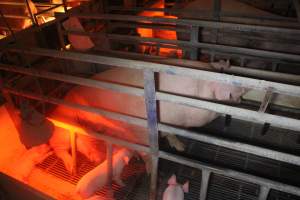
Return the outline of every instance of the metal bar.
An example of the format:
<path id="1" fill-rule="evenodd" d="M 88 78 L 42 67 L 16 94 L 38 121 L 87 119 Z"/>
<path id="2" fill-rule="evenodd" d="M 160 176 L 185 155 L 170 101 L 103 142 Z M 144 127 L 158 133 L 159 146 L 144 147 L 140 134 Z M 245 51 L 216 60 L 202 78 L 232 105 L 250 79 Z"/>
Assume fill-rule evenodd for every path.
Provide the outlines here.
<path id="1" fill-rule="evenodd" d="M 66 14 L 68 10 L 67 9 L 67 0 L 62 0 L 64 9 L 64 11 Z"/>
<path id="2" fill-rule="evenodd" d="M 34 48 L 27 48 L 22 50 L 26 54 L 31 54 L 35 55 L 46 56 L 63 59 L 70 59 L 70 60 L 87 62 L 101 64 L 116 67 L 121 67 L 139 69 L 150 69 L 156 72 L 166 73 L 168 74 L 186 76 L 196 79 L 204 80 L 215 81 L 222 83 L 229 84 L 237 86 L 261 90 L 267 90 L 270 86 L 274 89 L 273 93 L 277 93 L 294 96 L 300 96 L 300 88 L 296 86 L 273 82 L 242 77 L 220 73 L 185 68 L 162 64 L 133 60 L 128 59 L 114 58 L 109 57 L 76 52 L 51 50 L 50 49 Z M 21 49 L 20 48 L 6 47 L 11 50 L 19 52 Z"/>
<path id="3" fill-rule="evenodd" d="M 107 142 L 121 146 L 123 146 L 134 150 L 141 151 L 146 153 L 150 153 L 150 150 L 148 146 L 146 146 L 129 142 L 119 139 L 115 137 L 107 136 L 107 135 L 91 131 L 85 130 L 79 127 L 64 123 L 50 118 L 47 118 L 52 122 L 53 122 L 55 126 L 60 127 L 66 129 L 71 129 L 75 130 L 77 134 L 81 134 L 84 135 L 89 136 L 96 139 L 103 140 L 106 142 Z"/>
<path id="4" fill-rule="evenodd" d="M 300 30 L 298 29 L 278 27 L 271 26 L 251 25 L 235 23 L 223 22 L 208 21 L 202 20 L 178 19 L 155 17 L 139 16 L 127 15 L 105 14 L 100 15 L 92 14 L 81 14 L 75 13 L 70 16 L 82 18 L 92 19 L 107 20 L 130 21 L 145 21 L 155 23 L 168 23 L 172 24 L 189 26 L 193 25 L 196 26 L 209 28 L 226 29 L 237 31 L 248 32 L 270 32 L 288 34 L 299 34 Z"/>
<path id="5" fill-rule="evenodd" d="M 140 42 L 153 42 L 165 44 L 171 44 L 179 46 L 182 48 L 184 47 L 188 47 L 201 48 L 205 49 L 218 51 L 222 52 L 240 54 L 249 55 L 262 58 L 278 59 L 279 58 L 282 60 L 286 60 L 300 62 L 300 55 L 294 54 L 284 53 L 264 50 L 252 49 L 241 47 L 228 46 L 224 45 L 207 43 L 199 42 L 184 41 L 180 40 L 175 40 L 155 38 L 142 37 L 136 36 L 125 35 L 115 34 L 95 33 L 91 33 L 80 31 L 63 31 L 64 34 L 87 35 L 86 36 L 94 37 L 105 36 L 109 39 L 114 40 L 118 40 L 118 41 L 122 40 L 135 42 L 139 41 Z"/>
<path id="6" fill-rule="evenodd" d="M 57 22 L 56 24 L 58 36 L 60 45 L 63 50 L 67 49 L 66 48 L 66 45 L 64 39 L 64 35 L 62 33 L 62 27 L 60 22 Z"/>
<path id="7" fill-rule="evenodd" d="M 26 3 L 16 2 L 12 2 L 0 1 L 0 5 L 4 5 L 19 6 L 26 6 Z"/>
<path id="8" fill-rule="evenodd" d="M 150 193 L 150 200 L 154 200 L 156 199 L 157 187 L 157 181 L 158 159 L 158 152 L 159 148 L 158 141 L 158 126 L 157 128 L 158 120 L 157 105 L 155 94 L 155 75 L 153 71 L 147 69 L 145 70 L 144 71 L 144 81 L 145 101 L 147 114 L 147 118 L 149 135 L 149 140 L 151 151 L 151 155 L 152 165 L 151 172 Z"/>
<path id="9" fill-rule="evenodd" d="M 106 149 L 107 165 L 107 184 L 109 188 L 109 192 L 112 192 L 113 172 L 113 147 L 111 143 L 109 142 L 107 142 L 106 145 Z"/>
<path id="10" fill-rule="evenodd" d="M 23 19 L 21 20 L 25 19 L 29 19 L 31 17 L 27 16 L 23 15 L 25 16 L 22 15 L 16 15 L 4 14 L 5 19 L 6 18 L 17 19 Z"/>
<path id="11" fill-rule="evenodd" d="M 258 112 L 260 112 L 264 113 L 266 110 L 269 104 L 272 99 L 273 94 L 272 89 L 273 88 L 271 88 L 267 90 L 265 94 L 264 98 L 261 104 Z"/>
<path id="12" fill-rule="evenodd" d="M 190 42 L 192 43 L 196 43 L 194 42 L 198 43 L 199 41 L 198 42 L 199 32 L 199 27 L 195 26 L 193 26 L 191 27 L 191 31 Z M 198 48 L 191 48 L 190 59 L 193 60 L 198 60 Z"/>
<path id="13" fill-rule="evenodd" d="M 268 149 L 234 141 L 226 139 L 221 139 L 217 137 L 212 136 L 194 132 L 158 123 L 158 131 L 166 132 L 170 134 L 174 134 L 202 142 L 220 146 L 256 155 L 284 162 L 291 163 L 296 165 L 300 165 L 299 157 L 297 156 Z M 18 95 L 29 98 L 39 100 L 50 103 L 69 107 L 101 115 L 109 118 L 114 119 L 143 127 L 147 127 L 147 123 L 146 120 L 138 118 L 105 111 L 103 110 L 68 102 L 54 98 L 46 97 L 39 95 L 34 95 L 27 92 L 24 92 L 9 88 L 5 87 L 4 90 L 13 94 Z"/>
<path id="14" fill-rule="evenodd" d="M 50 11 L 63 5 L 64 4 L 59 4 L 54 6 L 41 11 L 35 14 L 35 16 L 37 16 Z"/>
<path id="15" fill-rule="evenodd" d="M 220 21 L 221 3 L 221 1 L 219 0 L 213 0 L 213 19 L 217 21 Z"/>
<path id="16" fill-rule="evenodd" d="M 184 59 L 168 58 L 163 57 L 159 56 L 150 55 L 146 55 L 138 53 L 127 52 L 115 50 L 111 50 L 103 52 L 104 55 L 117 57 L 122 58 L 147 61 L 150 62 L 165 64 L 168 65 L 185 67 L 190 68 L 200 69 L 212 71 L 216 71 L 216 69 L 213 69 L 210 63 L 203 62 L 199 61 L 193 61 Z M 288 74 L 277 72 L 261 70 L 257 69 L 247 68 L 235 66 L 230 66 L 230 68 L 222 70 L 225 73 L 232 74 L 236 75 L 249 76 L 266 80 L 294 84 L 300 84 L 300 76 L 298 75 Z"/>
<path id="17" fill-rule="evenodd" d="M 298 19 L 299 23 L 300 21 L 300 4 L 299 0 L 293 0 L 293 2 L 296 12 Z"/>
<path id="18" fill-rule="evenodd" d="M 32 12 L 31 8 L 30 7 L 29 1 L 27 0 L 25 0 L 26 5 L 31 19 L 32 20 L 32 24 L 35 25 L 39 23 L 37 22 L 35 17 L 33 13 Z"/>
<path id="19" fill-rule="evenodd" d="M 70 75 L 66 75 L 58 73 L 45 71 L 46 70 L 41 70 L 29 68 L 16 67 L 11 65 L 0 64 L 0 70 L 3 70 L 11 72 L 21 73 L 21 74 L 33 76 L 41 78 L 45 78 L 64 82 L 74 84 L 101 89 L 103 89 L 112 90 L 117 92 L 129 94 L 137 96 L 144 96 L 144 90 L 140 88 L 130 87 L 112 83 L 102 82 L 104 81 L 95 80 L 87 78 L 82 78 Z"/>
<path id="20" fill-rule="evenodd" d="M 241 108 L 225 105 L 215 103 L 202 100 L 179 96 L 163 93 L 158 91 L 156 95 L 158 100 L 166 101 L 170 102 L 193 107 L 198 108 L 204 109 L 220 113 L 231 115 L 237 118 L 242 119 L 248 121 L 262 123 L 269 123 L 277 127 L 298 131 L 300 131 L 300 120 L 295 119 L 286 117 L 273 115 L 271 114 L 254 111 Z"/>
<path id="21" fill-rule="evenodd" d="M 211 173 L 209 170 L 202 170 L 201 181 L 200 196 L 199 200 L 206 200 L 207 196 L 207 192 L 209 184 L 209 181 Z"/>
<path id="22" fill-rule="evenodd" d="M 229 169 L 219 167 L 205 163 L 180 156 L 161 151 L 160 150 L 159 155 L 160 158 L 175 162 L 184 165 L 192 167 L 197 169 L 210 171 L 213 173 L 222 175 L 249 182 L 264 186 L 280 191 L 289 193 L 300 196 L 300 188 L 298 187 L 293 186 L 285 184 L 268 179 L 237 171 Z"/>
<path id="23" fill-rule="evenodd" d="M 72 174 L 75 175 L 76 175 L 77 171 L 77 151 L 76 136 L 76 132 L 71 130 L 70 131 L 70 141 L 71 147 L 72 163 Z"/>
<path id="24" fill-rule="evenodd" d="M 261 186 L 260 189 L 258 200 L 267 200 L 269 192 L 270 192 L 270 188 L 265 186 Z"/>

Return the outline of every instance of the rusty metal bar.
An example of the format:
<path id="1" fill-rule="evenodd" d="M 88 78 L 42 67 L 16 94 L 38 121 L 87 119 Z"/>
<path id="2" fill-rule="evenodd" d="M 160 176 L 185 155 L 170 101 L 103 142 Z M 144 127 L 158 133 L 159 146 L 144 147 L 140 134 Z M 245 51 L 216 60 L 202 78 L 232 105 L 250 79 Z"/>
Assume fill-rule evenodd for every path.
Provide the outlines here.
<path id="1" fill-rule="evenodd" d="M 211 173 L 209 170 L 202 170 L 201 179 L 201 184 L 200 193 L 199 200 L 206 200 L 207 196 L 207 192 L 209 184 L 210 177 Z"/>
<path id="2" fill-rule="evenodd" d="M 156 92 L 155 87 L 155 76 L 154 72 L 148 69 L 144 69 L 144 81 L 145 101 L 147 114 L 147 118 L 149 135 L 149 140 L 151 152 L 151 165 L 152 163 L 151 170 L 150 195 L 150 200 L 155 200 L 156 198 L 157 189 L 158 159 L 159 144 L 158 143 L 159 138 L 158 133 L 158 128 L 157 126 L 158 122 L 158 118 L 157 105 L 155 93 Z"/>

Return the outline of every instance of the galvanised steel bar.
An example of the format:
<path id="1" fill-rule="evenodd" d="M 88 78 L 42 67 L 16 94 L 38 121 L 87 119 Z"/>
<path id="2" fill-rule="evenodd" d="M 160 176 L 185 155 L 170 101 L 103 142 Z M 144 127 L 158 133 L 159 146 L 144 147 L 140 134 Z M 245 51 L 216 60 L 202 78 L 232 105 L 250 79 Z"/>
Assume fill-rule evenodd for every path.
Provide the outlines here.
<path id="1" fill-rule="evenodd" d="M 158 158 L 159 144 L 158 140 L 159 140 L 157 123 L 158 125 L 158 115 L 156 98 L 155 93 L 156 92 L 155 85 L 155 76 L 154 72 L 148 69 L 144 69 L 144 80 L 145 102 L 147 114 L 147 118 L 149 135 L 149 140 L 151 152 L 151 171 L 150 192 L 150 200 L 156 200 L 157 186 L 158 164 Z"/>
<path id="2" fill-rule="evenodd" d="M 212 81 L 216 81 L 222 83 L 229 84 L 241 87 L 256 89 L 261 90 L 266 90 L 271 87 L 273 88 L 273 92 L 293 96 L 300 96 L 300 88 L 296 86 L 273 82 L 242 77 L 207 71 L 192 69 L 190 69 L 168 65 L 141 61 L 104 56 L 95 55 L 91 54 L 67 51 L 61 51 L 39 48 L 28 48 L 24 49 L 17 47 L 12 46 L 5 48 L 11 51 L 21 52 L 21 51 L 26 54 L 45 56 L 63 59 L 68 59 L 76 61 L 80 61 L 94 63 L 117 67 L 140 69 L 150 69 L 156 72 L 166 73 L 168 74 L 186 76 L 196 79 Z"/>
<path id="3" fill-rule="evenodd" d="M 249 32 L 269 32 L 287 34 L 286 37 L 290 34 L 294 34 L 296 35 L 300 33 L 300 29 L 296 29 L 279 27 L 269 26 L 253 25 L 234 23 L 224 22 L 220 22 L 201 20 L 179 19 L 157 17 L 138 16 L 130 15 L 105 14 L 100 15 L 92 14 L 81 14 L 75 13 L 69 15 L 81 18 L 92 19 L 106 20 L 129 21 L 144 21 L 154 23 L 163 23 L 177 25 L 192 26 L 196 26 L 208 28 L 224 29 L 231 30 Z"/>
<path id="4" fill-rule="evenodd" d="M 217 137 L 194 132 L 183 129 L 178 128 L 160 123 L 158 123 L 158 130 L 164 132 L 177 135 L 198 141 L 219 146 L 252 154 L 264 157 L 271 159 L 293 164 L 300 166 L 300 160 L 299 156 L 294 155 L 273 150 L 244 143 L 234 141 L 227 139 L 221 139 Z M 105 111 L 101 109 L 91 107 L 69 102 L 55 98 L 33 94 L 34 93 L 25 92 L 10 88 L 6 87 L 5 86 L 4 90 L 13 94 L 50 103 L 58 105 L 61 105 L 101 115 L 102 116 L 132 124 L 147 128 L 147 121 L 144 119 L 134 117 L 111 112 Z"/>
<path id="5" fill-rule="evenodd" d="M 300 196 L 300 188 L 282 183 L 274 181 L 260 177 L 237 171 L 212 165 L 198 161 L 197 161 L 180 156 L 173 154 L 161 151 L 159 153 L 159 157 L 163 159 L 164 159 L 184 165 L 194 168 L 202 170 L 207 170 L 211 172 L 212 173 L 218 174 L 230 177 L 253 183 L 273 189 L 280 191 L 289 193 Z"/>
<path id="6" fill-rule="evenodd" d="M 201 184 L 200 193 L 199 200 L 206 200 L 207 196 L 207 191 L 209 186 L 209 182 L 211 173 L 209 170 L 202 170 L 201 179 Z"/>
<path id="7" fill-rule="evenodd" d="M 259 197 L 258 195 L 258 200 L 267 200 L 270 190 L 270 187 L 262 186 L 260 188 Z"/>

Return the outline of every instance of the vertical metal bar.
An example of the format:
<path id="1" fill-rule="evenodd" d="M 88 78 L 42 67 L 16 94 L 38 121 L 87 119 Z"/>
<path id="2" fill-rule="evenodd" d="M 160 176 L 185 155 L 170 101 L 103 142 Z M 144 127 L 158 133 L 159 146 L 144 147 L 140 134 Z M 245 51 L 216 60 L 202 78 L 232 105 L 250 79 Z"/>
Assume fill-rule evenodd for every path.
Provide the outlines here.
<path id="1" fill-rule="evenodd" d="M 109 191 L 112 195 L 112 187 L 113 171 L 113 155 L 112 157 L 113 151 L 113 145 L 111 143 L 107 142 L 106 144 L 107 164 L 107 182 L 109 189 Z"/>
<path id="2" fill-rule="evenodd" d="M 193 42 L 198 42 L 199 32 L 199 27 L 197 26 L 192 26 L 191 29 L 190 41 Z M 191 48 L 190 53 L 190 59 L 193 60 L 197 60 L 198 58 L 198 48 L 193 48 L 195 47 Z"/>
<path id="3" fill-rule="evenodd" d="M 267 200 L 268 194 L 269 194 L 270 188 L 265 186 L 261 186 L 260 189 L 260 191 L 259 195 L 258 200 Z"/>
<path id="4" fill-rule="evenodd" d="M 65 50 L 66 48 L 65 41 L 64 43 L 64 38 L 62 32 L 61 22 L 59 21 L 56 22 L 57 31 L 59 39 L 60 44 L 62 49 Z"/>
<path id="5" fill-rule="evenodd" d="M 151 152 L 151 156 L 152 164 L 151 173 L 150 194 L 150 200 L 155 200 L 156 198 L 156 194 L 157 190 L 156 186 L 157 182 L 158 158 L 158 152 L 159 148 L 158 143 L 158 129 L 157 125 L 158 121 L 156 98 L 155 81 L 155 76 L 154 72 L 148 69 L 144 69 L 144 83 L 145 101 L 147 113 L 148 128 L 149 134 L 149 140 Z"/>
<path id="6" fill-rule="evenodd" d="M 202 200 L 206 200 L 208 187 L 209 183 L 210 176 L 211 172 L 207 170 L 202 170 L 201 185 L 200 194 L 200 198 L 198 199 Z"/>
<path id="7" fill-rule="evenodd" d="M 298 0 L 293 0 L 293 2 L 296 12 L 299 23 L 300 21 L 300 1 Z"/>
<path id="8" fill-rule="evenodd" d="M 64 12 L 67 13 L 67 0 L 62 0 L 63 5 L 64 9 Z"/>
<path id="9" fill-rule="evenodd" d="M 72 174 L 75 175 L 76 175 L 77 171 L 77 156 L 76 151 L 77 153 L 76 137 L 76 132 L 75 132 L 72 130 L 70 130 L 70 139 L 71 147 L 72 163 Z"/>
<path id="10" fill-rule="evenodd" d="M 220 19 L 221 4 L 221 1 L 219 0 L 214 0 L 213 3 L 213 19 L 217 21 L 221 20 Z"/>
<path id="11" fill-rule="evenodd" d="M 35 24 L 36 26 L 37 22 L 36 19 L 34 15 L 31 10 L 30 5 L 28 0 L 25 0 L 26 5 L 31 18 L 31 20 L 34 26 Z"/>

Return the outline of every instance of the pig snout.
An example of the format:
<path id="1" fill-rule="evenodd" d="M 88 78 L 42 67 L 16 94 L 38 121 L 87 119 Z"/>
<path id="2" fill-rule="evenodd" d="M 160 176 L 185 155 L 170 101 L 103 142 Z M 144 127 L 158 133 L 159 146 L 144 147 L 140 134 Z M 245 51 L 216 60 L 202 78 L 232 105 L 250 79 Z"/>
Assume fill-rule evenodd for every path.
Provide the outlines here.
<path id="1" fill-rule="evenodd" d="M 176 179 L 176 175 L 172 175 L 168 181 L 168 187 L 166 189 L 163 194 L 163 200 L 183 200 L 184 198 L 184 193 L 188 193 L 189 189 L 189 182 L 187 181 L 184 185 L 178 184 Z"/>

